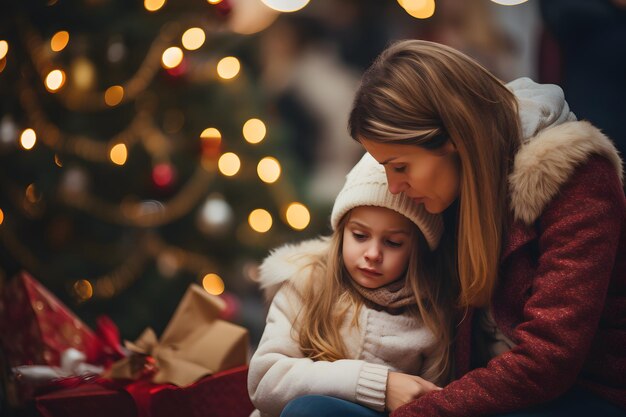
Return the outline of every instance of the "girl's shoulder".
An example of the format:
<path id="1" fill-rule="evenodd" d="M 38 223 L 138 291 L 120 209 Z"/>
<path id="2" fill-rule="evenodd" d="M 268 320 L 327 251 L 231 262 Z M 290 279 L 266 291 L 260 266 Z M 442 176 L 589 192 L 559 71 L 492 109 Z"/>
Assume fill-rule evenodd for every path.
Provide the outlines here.
<path id="1" fill-rule="evenodd" d="M 315 274 L 323 272 L 319 268 L 323 266 L 323 262 L 328 254 L 331 240 L 327 237 L 319 237 L 314 239 L 304 241 L 293 244 L 287 244 L 272 250 L 268 256 L 264 259 L 259 268 L 258 282 L 267 300 L 271 300 L 282 285 L 288 282 L 297 290 L 303 287 L 310 278 L 315 270 Z"/>
<path id="2" fill-rule="evenodd" d="M 623 169 L 621 159 L 613 143 L 597 128 L 585 121 L 572 121 L 542 130 L 537 135 L 522 143 L 514 159 L 513 169 L 509 177 L 509 185 L 511 208 L 516 220 L 520 220 L 527 224 L 531 224 L 538 219 L 550 202 L 557 196 L 564 185 L 571 180 L 576 170 L 597 155 L 607 159 L 617 174 L 618 179 L 623 182 Z"/>

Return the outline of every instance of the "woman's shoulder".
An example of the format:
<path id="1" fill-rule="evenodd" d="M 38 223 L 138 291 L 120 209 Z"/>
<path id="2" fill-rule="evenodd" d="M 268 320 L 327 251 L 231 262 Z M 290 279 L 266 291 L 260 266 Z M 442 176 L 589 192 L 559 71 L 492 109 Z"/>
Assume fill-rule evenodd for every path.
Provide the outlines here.
<path id="1" fill-rule="evenodd" d="M 330 239 L 326 237 L 320 237 L 313 239 L 291 244 L 287 244 L 272 250 L 268 256 L 264 259 L 259 268 L 258 280 L 260 287 L 265 293 L 266 299 L 271 300 L 282 285 L 288 282 L 296 288 L 301 288 L 308 280 L 316 267 L 320 267 L 320 260 L 322 260 L 327 256 L 330 244 Z"/>
<path id="2" fill-rule="evenodd" d="M 541 131 L 521 145 L 515 157 L 512 171 L 509 177 L 509 188 L 511 200 L 511 209 L 516 220 L 520 220 L 527 224 L 531 224 L 538 218 L 553 199 L 557 196 L 564 185 L 571 181 L 595 180 L 592 176 L 607 176 L 604 172 L 623 183 L 623 172 L 622 161 L 613 143 L 597 128 L 585 121 L 571 121 Z M 585 170 L 582 176 L 579 168 L 591 163 L 603 167 L 595 170 Z"/>

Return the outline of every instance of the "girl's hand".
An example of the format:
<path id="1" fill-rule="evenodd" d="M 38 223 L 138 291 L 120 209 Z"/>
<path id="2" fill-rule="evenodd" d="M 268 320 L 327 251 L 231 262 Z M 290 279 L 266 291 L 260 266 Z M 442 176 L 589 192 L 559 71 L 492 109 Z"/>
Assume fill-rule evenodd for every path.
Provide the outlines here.
<path id="1" fill-rule="evenodd" d="M 431 391 L 443 389 L 420 377 L 397 372 L 389 372 L 388 376 L 386 392 L 386 407 L 389 412 L 393 412 L 397 408 Z"/>

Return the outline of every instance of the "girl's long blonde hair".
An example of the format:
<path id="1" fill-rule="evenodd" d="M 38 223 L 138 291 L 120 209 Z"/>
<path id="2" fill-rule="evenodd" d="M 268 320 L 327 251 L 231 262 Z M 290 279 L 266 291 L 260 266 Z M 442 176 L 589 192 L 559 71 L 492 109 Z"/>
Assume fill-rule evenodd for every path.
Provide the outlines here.
<path id="1" fill-rule="evenodd" d="M 447 251 L 455 257 L 453 273 L 459 284 L 458 304 L 462 307 L 489 305 L 495 286 L 501 250 L 508 221 L 507 201 L 508 195 L 507 177 L 521 136 L 517 113 L 517 100 L 504 84 L 471 58 L 452 48 L 428 41 L 410 40 L 396 43 L 383 52 L 363 76 L 362 84 L 356 94 L 349 121 L 350 135 L 357 141 L 363 138 L 374 141 L 416 145 L 436 151 L 450 139 L 456 148 L 460 162 L 460 191 L 458 203 L 450 207 L 457 211 L 446 224 L 447 229 L 456 229 L 456 234 L 449 234 L 442 239 L 438 251 Z"/>
<path id="2" fill-rule="evenodd" d="M 302 290 L 303 307 L 296 320 L 298 326 L 293 329 L 297 332 L 301 349 L 306 356 L 316 360 L 334 361 L 347 358 L 347 352 L 339 331 L 350 310 L 355 314 L 350 325 L 358 326 L 359 312 L 363 305 L 363 299 L 349 283 L 350 277 L 344 265 L 342 254 L 343 236 L 345 226 L 349 219 L 350 211 L 340 221 L 330 240 L 330 246 L 327 254 L 312 260 L 310 265 L 312 278 Z M 433 255 L 423 235 L 415 224 L 410 238 L 411 252 L 407 268 L 406 277 L 414 293 L 418 304 L 411 309 L 416 318 L 421 320 L 433 333 L 437 341 L 430 367 L 422 372 L 423 377 L 437 383 L 446 383 L 450 377 L 452 365 L 450 357 L 451 323 L 449 310 L 443 307 L 451 302 L 445 298 L 448 292 L 443 289 L 448 284 L 438 277 L 448 275 L 444 270 L 446 262 Z"/>

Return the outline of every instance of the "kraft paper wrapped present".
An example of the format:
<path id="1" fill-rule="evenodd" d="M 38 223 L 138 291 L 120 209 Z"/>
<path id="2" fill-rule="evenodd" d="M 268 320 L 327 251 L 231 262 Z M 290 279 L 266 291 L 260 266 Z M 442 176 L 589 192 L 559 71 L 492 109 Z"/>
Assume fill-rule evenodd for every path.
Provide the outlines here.
<path id="1" fill-rule="evenodd" d="M 247 364 L 248 356 L 248 333 L 247 329 L 220 319 L 219 314 L 225 307 L 225 302 L 218 297 L 210 294 L 196 284 L 191 284 L 182 299 L 159 341 L 151 328 L 146 329 L 135 343 L 126 342 L 126 346 L 133 354 L 115 363 L 105 376 L 111 378 L 126 378 L 135 379 L 142 376 L 146 366 L 155 368 L 151 381 L 155 383 L 168 383 L 183 387 L 188 386 L 202 377 Z M 137 358 L 151 358 L 151 361 L 137 367 Z"/>

